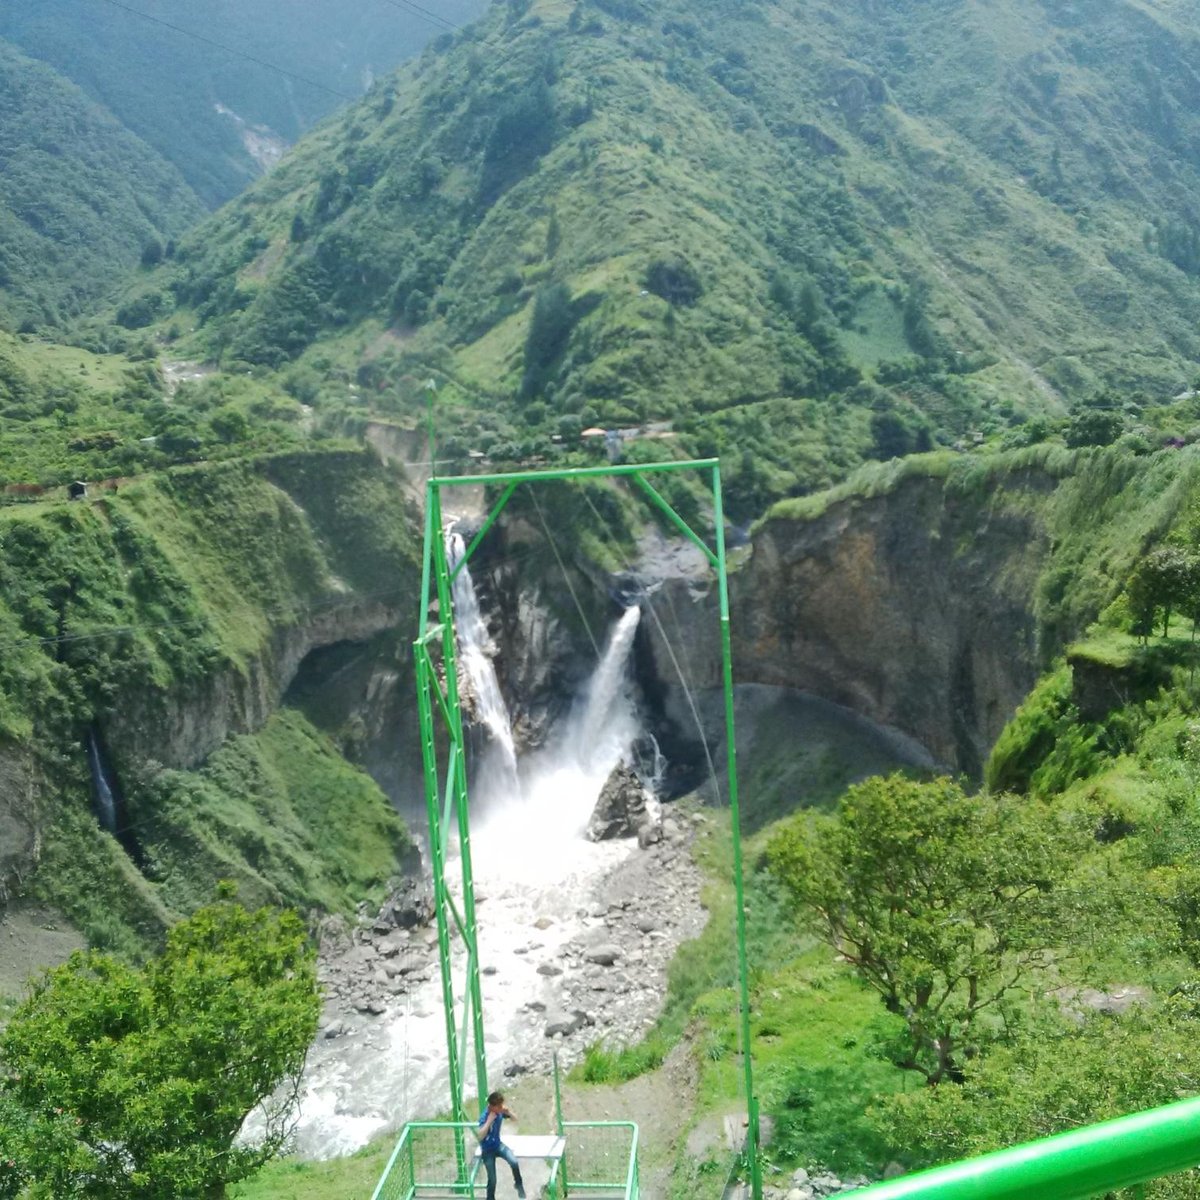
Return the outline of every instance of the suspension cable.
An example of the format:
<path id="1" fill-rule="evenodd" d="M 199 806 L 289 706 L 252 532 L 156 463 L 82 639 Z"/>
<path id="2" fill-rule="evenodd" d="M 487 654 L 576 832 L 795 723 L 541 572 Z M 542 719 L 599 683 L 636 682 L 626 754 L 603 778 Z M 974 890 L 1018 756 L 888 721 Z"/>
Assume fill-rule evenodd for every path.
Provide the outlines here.
<path id="1" fill-rule="evenodd" d="M 601 657 L 601 652 L 590 623 L 577 595 L 541 507 L 537 499 L 536 489 L 530 489 L 530 494 L 546 537 L 578 613 L 582 621 L 598 661 Z"/>

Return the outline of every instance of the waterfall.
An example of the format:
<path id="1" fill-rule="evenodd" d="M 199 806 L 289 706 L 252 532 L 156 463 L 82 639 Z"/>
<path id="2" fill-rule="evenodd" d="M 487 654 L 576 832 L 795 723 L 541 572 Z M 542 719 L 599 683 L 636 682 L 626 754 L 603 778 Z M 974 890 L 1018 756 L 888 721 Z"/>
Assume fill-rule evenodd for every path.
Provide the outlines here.
<path id="1" fill-rule="evenodd" d="M 641 616 L 641 609 L 634 606 L 627 609 L 610 635 L 603 655 L 586 689 L 583 700 L 569 722 L 569 736 L 574 743 L 574 752 L 583 766 L 606 767 L 606 775 L 628 751 L 637 732 L 635 718 L 628 694 L 626 667 Z"/>
<path id="2" fill-rule="evenodd" d="M 478 773 L 481 798 L 519 792 L 516 754 L 510 716 L 502 695 L 492 659 L 495 650 L 482 615 L 469 569 L 464 565 L 455 578 L 453 592 L 458 638 L 459 659 L 474 697 L 476 716 L 490 734 L 490 745 L 484 754 Z M 452 532 L 446 541 L 451 568 L 457 567 L 462 560 L 465 549 L 463 537 Z"/>
<path id="3" fill-rule="evenodd" d="M 631 757 L 639 726 L 627 669 L 640 616 L 638 607 L 627 609 L 612 630 L 599 663 L 571 713 L 549 746 L 523 765 L 523 791 L 510 803 L 489 808 L 476 831 L 476 848 L 493 860 L 493 871 L 502 875 L 505 870 L 526 879 L 555 875 L 571 845 L 580 841 L 604 783 L 615 766 Z"/>
<path id="4" fill-rule="evenodd" d="M 89 728 L 86 743 L 86 750 L 93 786 L 94 799 L 98 818 L 103 829 L 112 834 L 117 833 L 117 806 L 115 796 L 106 774 L 100 751 L 99 744 L 94 728 Z"/>

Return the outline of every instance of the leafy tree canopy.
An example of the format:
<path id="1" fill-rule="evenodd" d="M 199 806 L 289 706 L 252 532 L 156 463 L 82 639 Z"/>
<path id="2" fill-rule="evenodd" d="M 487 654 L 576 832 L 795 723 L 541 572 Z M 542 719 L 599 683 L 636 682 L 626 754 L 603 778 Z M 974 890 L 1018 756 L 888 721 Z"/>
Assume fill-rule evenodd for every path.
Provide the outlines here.
<path id="1" fill-rule="evenodd" d="M 812 816 L 793 819 L 769 843 L 768 861 L 820 938 L 834 948 L 884 1000 L 888 1010 L 905 1016 L 908 1034 L 891 1050 L 897 1065 L 920 1073 L 931 1084 L 960 1076 L 963 1061 L 980 1039 L 979 1017 L 1001 1008 L 1011 993 L 1048 962 L 1051 946 L 1063 944 L 1064 895 L 1060 888 L 1080 843 L 1078 833 L 1039 804 L 1010 796 L 969 796 L 949 778 L 923 783 L 898 775 L 870 779 L 847 790 L 835 817 Z"/>
<path id="2" fill-rule="evenodd" d="M 280 1149 L 287 1135 L 300 1074 L 320 1014 L 313 952 L 297 915 L 263 910 L 252 914 L 227 896 L 174 927 L 163 954 L 140 970 L 97 952 L 80 953 L 39 980 L 0 1038 L 0 1060 L 6 1073 L 0 1086 L 0 1197 L 15 1197 L 32 1181 L 48 1188 L 55 1197 L 154 1198 L 222 1196 L 226 1185 L 246 1177 Z M 264 1136 L 252 1146 L 233 1143 L 249 1111 L 265 1104 Z"/>
<path id="3" fill-rule="evenodd" d="M 1118 1019 L 1105 1015 L 1074 1019 L 1048 1011 L 1010 1043 L 967 1065 L 963 1087 L 931 1088 L 894 1096 L 873 1108 L 872 1123 L 893 1145 L 910 1147 L 915 1162 L 924 1165 L 975 1155 L 1144 1109 L 1168 1104 L 1195 1091 L 1200 1059 L 1200 986 L 1186 982 L 1160 1007 L 1137 1007 Z M 1145 1195 L 1157 1198 L 1196 1196 L 1194 1172 L 1149 1184 Z"/>

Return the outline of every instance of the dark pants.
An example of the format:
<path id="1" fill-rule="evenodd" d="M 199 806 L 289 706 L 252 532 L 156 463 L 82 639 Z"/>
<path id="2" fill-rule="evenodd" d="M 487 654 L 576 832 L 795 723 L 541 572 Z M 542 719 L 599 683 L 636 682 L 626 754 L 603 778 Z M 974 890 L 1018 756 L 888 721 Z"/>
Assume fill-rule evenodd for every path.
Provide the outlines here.
<path id="1" fill-rule="evenodd" d="M 518 1160 L 511 1149 L 502 1143 L 498 1151 L 482 1151 L 481 1158 L 486 1174 L 487 1183 L 486 1200 L 496 1200 L 496 1158 L 502 1158 L 512 1168 L 514 1184 L 519 1192 L 523 1192 L 523 1184 Z"/>

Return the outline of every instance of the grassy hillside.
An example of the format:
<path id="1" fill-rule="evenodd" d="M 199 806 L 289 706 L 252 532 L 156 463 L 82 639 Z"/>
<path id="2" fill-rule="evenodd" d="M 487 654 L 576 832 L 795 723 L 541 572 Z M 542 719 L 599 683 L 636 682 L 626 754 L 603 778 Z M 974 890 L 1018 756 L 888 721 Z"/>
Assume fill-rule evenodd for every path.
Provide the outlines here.
<path id="1" fill-rule="evenodd" d="M 16 848 L 15 861 L 1 860 L 0 894 L 31 892 L 59 906 L 99 944 L 135 947 L 153 938 L 166 920 L 207 900 L 217 879 L 235 878 L 251 900 L 345 909 L 382 888 L 411 847 L 384 794 L 297 713 L 271 713 L 284 686 L 286 646 L 354 636 L 364 620 L 378 622 L 407 601 L 416 582 L 411 526 L 395 478 L 358 452 L 325 452 L 186 468 L 131 483 L 95 502 L 27 504 L 0 510 L 0 772 L 16 784 L 0 794 L 0 826 Z M 124 797 L 116 838 L 102 830 L 94 812 L 85 740 L 98 732 Z"/>
<path id="2" fill-rule="evenodd" d="M 96 5 L 84 0 L 9 0 L 0 11 L 0 35 L 55 68 L 107 108 L 179 170 L 205 205 L 215 208 L 260 175 L 270 158 L 343 101 L 342 96 L 361 96 L 372 76 L 391 70 L 453 24 L 463 24 L 482 10 L 485 0 L 442 0 L 427 8 L 439 21 L 400 5 L 348 6 L 335 0 L 203 0 L 169 0 L 126 6 Z M 294 77 L 271 70 L 262 63 L 278 65 Z"/>
<path id="3" fill-rule="evenodd" d="M 228 362 L 284 370 L 294 391 L 334 409 L 350 406 L 416 422 L 435 379 L 451 453 L 479 447 L 505 458 L 546 451 L 551 433 L 573 438 L 582 426 L 672 421 L 687 451 L 733 450 L 740 507 L 830 484 L 856 463 L 1000 431 L 1111 386 L 1127 401 L 1161 403 L 1197 373 L 1200 255 L 1192 255 L 1200 102 L 1188 82 L 1196 6 L 1108 3 L 1069 9 L 1021 0 L 1002 17 L 964 0 L 927 5 L 678 4 L 671 0 L 536 0 L 503 5 L 318 130 L 269 178 L 189 237 L 153 284 L 152 310 L 172 302 L 198 331 L 183 346 Z M 360 391 L 339 385 L 352 371 Z"/>
<path id="4" fill-rule="evenodd" d="M 164 243 L 181 232 L 200 215 L 201 207 L 177 170 L 64 78 L 0 41 L 0 326 L 55 324 L 78 313 L 136 265 L 146 245 Z"/>
<path id="5" fill-rule="evenodd" d="M 138 475 L 175 464 L 239 457 L 308 444 L 310 433 L 303 408 L 277 382 L 230 375 L 192 380 L 170 387 L 151 342 L 133 338 L 125 354 L 99 354 L 30 337 L 19 338 L 0 332 L 0 421 L 5 435 L 0 440 L 0 502 L 23 498 L 14 491 L 53 487 L 77 479 L 114 479 Z"/>

